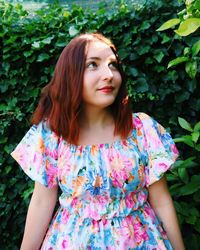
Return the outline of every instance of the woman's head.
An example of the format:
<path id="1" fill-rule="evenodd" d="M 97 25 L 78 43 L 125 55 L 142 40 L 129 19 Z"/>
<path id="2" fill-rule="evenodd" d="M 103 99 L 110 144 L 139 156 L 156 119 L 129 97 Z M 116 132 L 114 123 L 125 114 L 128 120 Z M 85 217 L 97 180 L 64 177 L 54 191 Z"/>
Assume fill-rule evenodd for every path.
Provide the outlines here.
<path id="1" fill-rule="evenodd" d="M 108 53 L 105 55 L 108 55 L 106 59 L 111 60 L 111 63 L 115 63 L 114 74 L 119 76 L 120 80 L 118 78 L 118 86 L 115 90 L 115 97 L 112 101 L 108 102 L 115 120 L 115 132 L 124 135 L 128 133 L 121 133 L 120 130 L 124 130 L 121 119 L 125 116 L 130 118 L 130 109 L 128 103 L 123 102 L 127 96 L 125 83 L 120 60 L 117 54 L 115 46 L 113 45 L 111 41 L 102 35 L 97 33 L 92 33 L 90 34 L 82 34 L 76 37 L 65 47 L 60 56 L 56 65 L 53 77 L 49 84 L 43 89 L 42 95 L 38 106 L 33 116 L 32 122 L 36 124 L 45 119 L 48 120 L 51 129 L 59 135 L 62 135 L 64 139 L 71 143 L 76 143 L 79 135 L 79 123 L 78 125 L 79 116 L 83 107 L 84 101 L 84 89 L 85 83 L 89 78 L 86 77 L 87 71 L 86 61 L 88 60 L 88 53 L 91 53 L 91 48 L 95 49 L 95 44 L 100 44 L 100 47 L 107 48 Z M 110 66 L 110 61 L 107 62 Z"/>

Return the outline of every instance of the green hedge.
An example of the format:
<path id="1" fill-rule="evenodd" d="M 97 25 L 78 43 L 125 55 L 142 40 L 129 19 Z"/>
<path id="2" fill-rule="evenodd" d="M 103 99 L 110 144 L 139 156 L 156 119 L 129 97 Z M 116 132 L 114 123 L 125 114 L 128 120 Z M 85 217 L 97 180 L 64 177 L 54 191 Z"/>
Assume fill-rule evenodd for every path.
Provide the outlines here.
<path id="1" fill-rule="evenodd" d="M 199 37 L 195 34 L 189 38 L 180 38 L 171 30 L 164 32 L 156 32 L 157 28 L 181 8 L 176 1 L 150 1 L 142 6 L 131 1 L 117 1 L 111 6 L 102 3 L 97 11 L 83 10 L 80 6 L 66 7 L 61 7 L 57 5 L 51 5 L 38 11 L 34 14 L 26 12 L 21 5 L 12 5 L 0 0 L 0 18 L 1 25 L 0 36 L 3 45 L 1 52 L 3 60 L 0 70 L 0 94 L 1 98 L 0 109 L 0 173 L 1 177 L 0 196 L 1 203 L 0 218 L 1 222 L 0 227 L 0 249 L 18 249 L 22 236 L 27 208 L 32 190 L 33 184 L 22 172 L 18 166 L 9 155 L 30 126 L 29 119 L 37 103 L 41 88 L 48 83 L 52 75 L 54 67 L 60 53 L 66 44 L 77 34 L 87 31 L 98 31 L 111 38 L 116 45 L 124 64 L 124 68 L 128 77 L 128 89 L 132 102 L 133 110 L 146 112 L 151 115 L 162 124 L 169 129 L 173 136 L 180 136 L 183 132 L 178 123 L 178 116 L 184 117 L 195 125 L 200 112 L 200 102 L 198 89 L 199 85 L 199 69 L 195 79 L 190 79 L 185 72 L 183 65 L 179 65 L 175 68 L 167 69 L 168 62 L 182 54 L 185 45 L 195 40 Z M 200 239 L 200 216 L 197 208 L 200 202 L 200 197 L 196 190 L 186 195 L 176 192 L 180 186 L 185 185 L 176 169 L 168 178 L 173 189 L 171 190 L 179 216 L 186 245 L 189 244 L 188 249 L 198 249 L 198 243 Z M 182 160 L 192 156 L 188 148 L 179 143 Z M 190 163 L 193 167 L 187 172 L 189 182 L 192 176 L 198 174 L 198 169 L 194 162 Z M 173 174 L 177 178 L 170 178 Z"/>

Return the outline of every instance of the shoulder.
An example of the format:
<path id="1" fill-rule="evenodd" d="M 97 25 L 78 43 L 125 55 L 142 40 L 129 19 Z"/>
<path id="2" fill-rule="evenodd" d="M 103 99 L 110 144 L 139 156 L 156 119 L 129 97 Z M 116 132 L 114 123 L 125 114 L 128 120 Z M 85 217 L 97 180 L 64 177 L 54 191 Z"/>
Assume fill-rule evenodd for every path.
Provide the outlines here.
<path id="1" fill-rule="evenodd" d="M 141 127 L 152 126 L 154 122 L 154 119 L 147 114 L 142 112 L 136 112 L 138 113 L 133 113 L 132 116 L 133 126 L 137 129 L 141 129 Z"/>
<path id="2" fill-rule="evenodd" d="M 56 147 L 59 141 L 59 137 L 56 134 L 56 133 L 51 130 L 49 125 L 47 121 L 41 121 L 41 122 L 37 124 L 33 124 L 29 130 L 26 135 L 26 139 L 33 142 L 42 144 L 46 147 Z"/>

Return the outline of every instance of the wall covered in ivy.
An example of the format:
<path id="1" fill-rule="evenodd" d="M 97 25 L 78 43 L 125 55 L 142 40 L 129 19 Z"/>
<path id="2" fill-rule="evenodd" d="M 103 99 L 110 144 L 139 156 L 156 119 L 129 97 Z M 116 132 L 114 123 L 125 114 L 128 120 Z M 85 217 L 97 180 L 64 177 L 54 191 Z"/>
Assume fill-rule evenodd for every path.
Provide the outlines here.
<path id="1" fill-rule="evenodd" d="M 157 32 L 158 27 L 167 20 L 173 17 L 183 6 L 179 5 L 177 1 L 148 1 L 143 5 L 134 4 L 130 1 L 117 1 L 112 7 L 102 3 L 97 10 L 86 10 L 79 6 L 67 7 L 56 5 L 49 5 L 33 14 L 26 12 L 20 4 L 12 5 L 0 0 L 0 27 L 1 50 L 0 87 L 0 190 L 0 249 L 19 249 L 24 226 L 26 213 L 32 190 L 33 184 L 22 172 L 19 167 L 9 155 L 16 145 L 21 139 L 30 126 L 30 118 L 39 98 L 41 88 L 47 84 L 51 78 L 58 56 L 69 41 L 77 34 L 88 31 L 98 31 L 111 38 L 118 49 L 127 77 L 129 95 L 131 99 L 133 111 L 140 111 L 145 112 L 152 116 L 169 130 L 174 138 L 184 136 L 185 130 L 178 123 L 178 117 L 184 118 L 193 126 L 197 123 L 200 116 L 199 79 L 199 67 L 195 78 L 190 78 L 186 72 L 182 64 L 167 69 L 168 62 L 182 54 L 185 47 L 198 40 L 199 34 L 195 33 L 190 37 L 182 38 L 175 34 L 173 30 L 168 30 L 164 32 Z M 189 244 L 188 249 L 198 249 L 198 243 L 200 239 L 200 214 L 197 208 L 200 202 L 199 187 L 200 182 L 198 169 L 200 161 L 199 152 L 194 146 L 179 143 L 178 147 L 181 153 L 180 158 L 174 170 L 168 174 L 169 186 L 174 199 L 186 245 Z"/>

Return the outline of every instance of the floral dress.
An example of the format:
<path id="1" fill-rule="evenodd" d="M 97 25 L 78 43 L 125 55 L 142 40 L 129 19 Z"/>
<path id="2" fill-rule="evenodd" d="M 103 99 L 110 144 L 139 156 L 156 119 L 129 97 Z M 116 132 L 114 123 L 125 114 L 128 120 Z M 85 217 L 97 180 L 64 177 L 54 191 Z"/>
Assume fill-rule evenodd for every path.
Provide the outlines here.
<path id="1" fill-rule="evenodd" d="M 62 192 L 59 198 L 60 206 L 51 223 L 41 247 L 42 250 L 60 250 L 64 249 L 73 250 L 133 250 L 173 249 L 160 222 L 148 202 L 148 187 L 162 177 L 175 161 L 179 153 L 171 137 L 160 124 L 144 113 L 134 113 L 133 118 L 133 128 L 130 135 L 125 140 L 118 140 L 112 143 L 107 143 L 91 145 L 74 145 L 70 144 L 50 130 L 46 122 L 42 122 L 37 125 L 33 125 L 22 140 L 11 154 L 29 177 L 49 188 L 59 185 Z"/>

